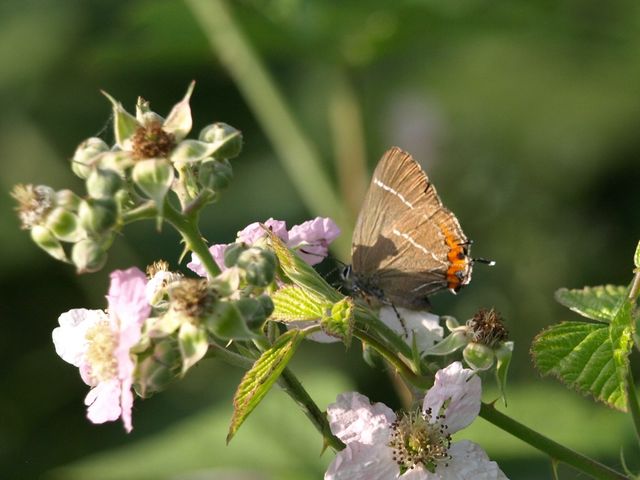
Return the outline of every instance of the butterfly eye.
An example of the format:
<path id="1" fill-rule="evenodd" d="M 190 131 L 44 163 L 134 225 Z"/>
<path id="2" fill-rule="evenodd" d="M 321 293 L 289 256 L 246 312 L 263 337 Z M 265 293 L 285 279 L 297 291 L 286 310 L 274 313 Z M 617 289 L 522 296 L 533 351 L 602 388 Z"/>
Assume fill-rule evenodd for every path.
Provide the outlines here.
<path id="1" fill-rule="evenodd" d="M 463 252 L 459 252 L 457 255 L 458 260 L 464 260 L 466 257 L 466 251 L 461 251 Z M 466 250 L 465 248 L 464 250 Z"/>
<path id="2" fill-rule="evenodd" d="M 465 277 L 465 273 L 461 270 L 457 270 L 455 274 L 457 278 L 461 281 L 463 281 Z"/>

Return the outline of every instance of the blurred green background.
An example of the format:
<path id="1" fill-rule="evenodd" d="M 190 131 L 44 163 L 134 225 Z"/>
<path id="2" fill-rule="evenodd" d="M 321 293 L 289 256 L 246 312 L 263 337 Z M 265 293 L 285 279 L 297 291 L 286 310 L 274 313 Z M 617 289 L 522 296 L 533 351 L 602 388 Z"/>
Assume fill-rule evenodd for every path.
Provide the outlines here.
<path id="1" fill-rule="evenodd" d="M 287 220 L 290 226 L 315 214 L 330 214 L 323 202 L 306 203 L 309 184 L 292 182 L 280 159 L 313 152 L 346 207 L 341 227 L 349 232 L 371 169 L 388 146 L 399 145 L 418 158 L 474 243 L 473 254 L 497 260 L 495 268 L 476 267 L 472 284 L 455 297 L 445 293 L 433 298 L 434 311 L 466 319 L 481 307 L 496 307 L 504 316 L 516 345 L 511 373 L 509 415 L 578 450 L 618 466 L 621 444 L 630 453 L 634 435 L 624 415 L 598 406 L 534 372 L 528 352 L 533 336 L 547 325 L 574 316 L 553 301 L 556 288 L 629 282 L 640 223 L 640 212 L 633 200 L 640 184 L 640 57 L 640 4 L 634 1 L 489 2 L 481 0 L 367 1 L 245 0 L 231 2 L 232 18 L 225 18 L 219 0 L 54 1 L 5 0 L 0 6 L 0 226 L 2 233 L 0 260 L 0 477 L 10 479 L 318 479 L 332 458 L 311 426 L 287 396 L 274 390 L 227 447 L 224 443 L 234 388 L 243 372 L 208 360 L 163 394 L 134 405 L 134 432 L 127 436 L 119 423 L 95 426 L 86 421 L 82 401 L 87 391 L 76 370 L 57 358 L 49 337 L 60 313 L 74 307 L 104 308 L 108 271 L 165 258 L 176 268 L 180 251 L 177 236 L 168 227 L 158 236 L 152 222 L 130 226 L 112 248 L 105 272 L 79 277 L 38 250 L 19 227 L 8 192 L 16 182 L 42 183 L 83 192 L 83 184 L 69 172 L 68 161 L 78 143 L 94 134 L 110 140 L 110 106 L 98 90 L 105 89 L 131 109 L 140 94 L 160 113 L 166 113 L 194 78 L 197 83 L 192 105 L 196 131 L 214 121 L 224 121 L 244 131 L 245 151 L 233 163 L 237 180 L 205 217 L 202 231 L 212 243 L 229 241 L 248 223 L 273 217 Z M 358 349 L 308 344 L 294 360 L 293 367 L 323 409 L 342 391 L 355 388 L 376 400 L 399 406 L 387 378 L 363 365 Z M 549 459 L 480 419 L 462 435 L 478 440 L 511 478 L 550 478 Z M 239 32 L 277 85 L 309 150 L 260 84 L 260 74 L 237 47 L 235 33 Z M 348 262 L 345 249 L 334 254 Z"/>

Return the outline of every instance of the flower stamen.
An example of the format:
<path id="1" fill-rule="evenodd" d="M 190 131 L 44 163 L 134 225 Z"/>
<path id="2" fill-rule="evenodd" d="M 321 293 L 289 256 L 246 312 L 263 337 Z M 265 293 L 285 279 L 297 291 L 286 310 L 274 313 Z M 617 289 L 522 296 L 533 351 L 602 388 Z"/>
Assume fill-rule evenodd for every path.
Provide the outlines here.
<path id="1" fill-rule="evenodd" d="M 105 320 L 97 323 L 87 331 L 85 337 L 88 342 L 86 353 L 86 359 L 91 368 L 91 377 L 97 383 L 111 380 L 117 376 L 117 370 L 118 366 L 115 352 L 117 341 L 116 337 L 108 321 Z"/>
<path id="2" fill-rule="evenodd" d="M 502 342 L 507 340 L 508 336 L 508 332 L 504 325 L 500 314 L 493 309 L 480 309 L 471 319 L 467 321 L 467 326 L 473 335 L 472 342 L 485 345 L 491 348 L 495 348 Z"/>
<path id="3" fill-rule="evenodd" d="M 163 130 L 160 122 L 152 122 L 144 126 L 139 127 L 135 132 L 132 138 L 133 152 L 134 158 L 139 159 L 162 158 L 166 158 L 176 145 L 174 135 Z"/>
<path id="4" fill-rule="evenodd" d="M 388 445 L 393 451 L 393 459 L 398 465 L 402 474 L 421 465 L 430 472 L 434 472 L 438 465 L 447 461 L 452 457 L 448 454 L 451 443 L 451 437 L 448 433 L 448 428 L 444 421 L 444 415 L 437 416 L 436 421 L 431 423 L 432 415 L 430 410 L 423 412 L 418 410 L 411 412 L 399 414 L 391 428 L 390 439 Z"/>
<path id="5" fill-rule="evenodd" d="M 55 200 L 55 193 L 51 188 L 41 185 L 35 186 L 31 184 L 19 184 L 14 186 L 11 193 L 12 197 L 18 202 L 16 209 L 21 222 L 21 229 L 28 230 L 35 226 L 42 223 L 49 212 L 54 206 Z"/>

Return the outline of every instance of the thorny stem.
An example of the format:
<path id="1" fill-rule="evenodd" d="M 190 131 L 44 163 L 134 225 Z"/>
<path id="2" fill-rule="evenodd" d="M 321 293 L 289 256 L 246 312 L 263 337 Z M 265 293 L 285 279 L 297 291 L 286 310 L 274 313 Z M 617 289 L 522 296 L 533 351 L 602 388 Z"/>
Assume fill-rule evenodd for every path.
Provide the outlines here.
<path id="1" fill-rule="evenodd" d="M 345 447 L 344 443 L 332 433 L 326 417 L 297 378 L 287 366 L 278 379 L 278 383 L 283 390 L 300 406 L 307 417 L 324 438 L 325 444 L 337 451 L 344 449 Z M 270 347 L 267 338 L 258 338 L 254 342 L 260 351 L 265 351 Z"/>
<path id="2" fill-rule="evenodd" d="M 494 425 L 547 454 L 553 459 L 571 466 L 582 472 L 592 476 L 593 478 L 605 480 L 628 480 L 628 477 L 592 459 L 570 449 L 540 434 L 498 411 L 492 404 L 482 403 L 480 413 L 481 417 Z"/>

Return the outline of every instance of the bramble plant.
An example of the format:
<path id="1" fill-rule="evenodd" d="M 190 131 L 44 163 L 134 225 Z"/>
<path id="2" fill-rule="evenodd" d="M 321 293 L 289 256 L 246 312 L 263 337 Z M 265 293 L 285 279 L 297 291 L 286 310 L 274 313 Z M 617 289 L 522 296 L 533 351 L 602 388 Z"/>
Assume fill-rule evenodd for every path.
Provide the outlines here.
<path id="1" fill-rule="evenodd" d="M 152 111 L 148 102 L 139 98 L 133 115 L 106 92 L 113 109 L 115 146 L 93 137 L 81 143 L 71 160 L 72 171 L 86 182 L 85 195 L 41 185 L 17 185 L 13 191 L 19 217 L 36 244 L 54 258 L 73 265 L 80 274 L 102 270 L 111 244 L 126 224 L 152 219 L 159 230 L 166 222 L 179 232 L 185 245 L 181 259 L 190 254 L 189 272 L 173 270 L 162 259 L 142 270 L 137 267 L 112 271 L 107 310 L 72 309 L 62 314 L 52 336 L 59 357 L 79 368 L 82 380 L 91 388 L 85 400 L 88 419 L 95 424 L 121 419 L 127 432 L 133 428 L 132 407 L 135 397 L 146 398 L 167 388 L 205 358 L 247 369 L 234 396 L 234 411 L 226 438 L 229 442 L 276 383 L 299 405 L 321 435 L 318 446 L 327 446 L 335 456 L 325 475 L 325 479 L 501 479 L 507 477 L 477 444 L 465 440 L 453 442 L 451 435 L 469 425 L 478 415 L 549 455 L 553 466 L 563 462 L 596 479 L 637 479 L 630 471 L 620 472 L 562 446 L 506 416 L 489 403 L 481 403 L 482 381 L 492 371 L 506 406 L 507 369 L 514 346 L 497 311 L 484 308 L 463 324 L 450 317 L 386 306 L 379 307 L 335 289 L 311 267 L 326 258 L 329 246 L 341 233 L 332 219 L 319 217 L 288 229 L 285 222 L 271 219 L 246 226 L 229 244 L 207 245 L 197 225 L 202 211 L 216 201 L 233 180 L 232 160 L 240 154 L 243 140 L 240 131 L 221 122 L 204 127 L 196 140 L 187 138 L 192 126 L 190 99 L 194 84 L 165 118 Z M 629 286 L 609 286 L 557 291 L 556 300 L 589 320 L 556 324 L 539 334 L 531 349 L 536 366 L 544 374 L 552 374 L 577 391 L 589 394 L 608 407 L 628 412 L 640 440 L 640 411 L 629 361 L 631 349 L 640 347 L 636 303 L 640 282 L 640 246 L 635 255 L 635 276 Z M 305 340 L 342 343 L 348 349 L 361 342 L 367 363 L 392 369 L 411 389 L 415 409 L 396 412 L 355 392 L 335 392 L 338 400 L 322 412 L 287 365 Z"/>

